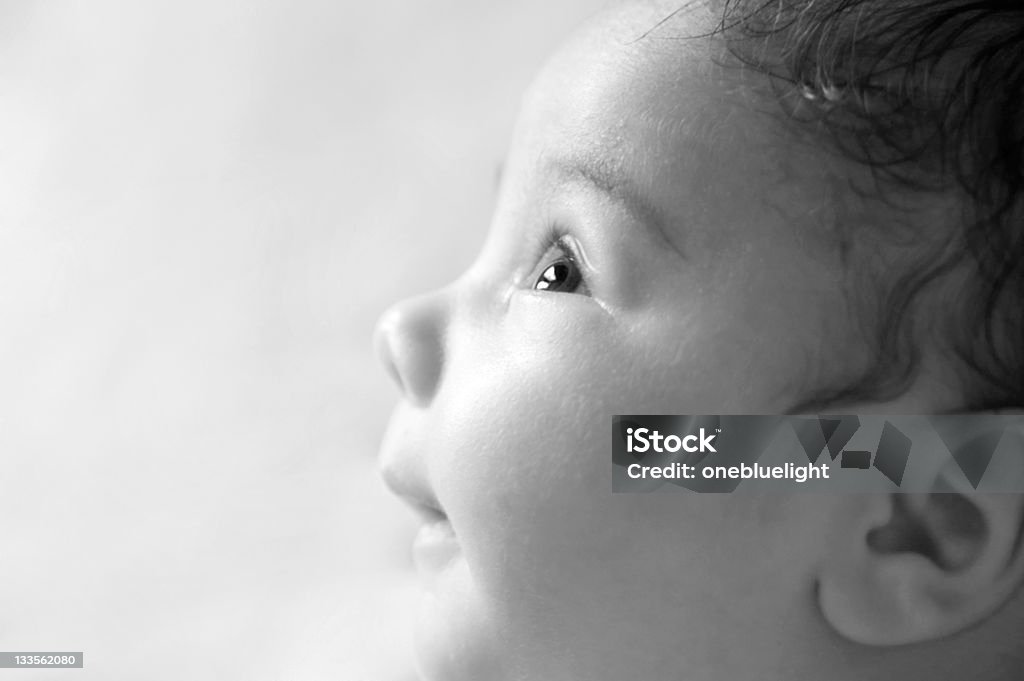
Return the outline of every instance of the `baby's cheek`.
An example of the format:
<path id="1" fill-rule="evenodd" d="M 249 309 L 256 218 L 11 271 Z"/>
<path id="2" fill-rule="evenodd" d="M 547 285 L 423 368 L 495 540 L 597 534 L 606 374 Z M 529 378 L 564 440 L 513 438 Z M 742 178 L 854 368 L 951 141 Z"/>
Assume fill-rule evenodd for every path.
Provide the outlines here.
<path id="1" fill-rule="evenodd" d="M 474 525 L 484 526 L 491 521 L 497 528 L 488 535 L 494 537 L 518 523 L 531 524 L 516 541 L 527 542 L 534 536 L 544 536 L 552 521 L 546 515 L 575 511 L 595 498 L 602 498 L 611 485 L 611 419 L 615 413 L 670 413 L 683 407 L 679 398 L 692 381 L 664 356 L 675 354 L 672 345 L 686 340 L 681 330 L 657 348 L 632 326 L 605 311 L 591 299 L 578 295 L 525 293 L 515 295 L 501 321 L 478 337 L 454 340 L 440 425 L 446 446 L 434 481 L 443 495 L 450 485 L 452 503 L 465 505 Z"/>
<path id="2" fill-rule="evenodd" d="M 605 445 L 610 431 L 610 397 L 620 392 L 615 368 L 622 358 L 608 316 L 591 302 L 581 302 L 570 311 L 543 298 L 574 298 L 568 295 L 528 296 L 514 302 L 497 330 L 452 354 L 447 378 L 451 381 L 441 420 L 444 440 L 452 444 L 444 454 L 445 473 L 436 476 L 438 486 L 458 485 L 459 491 L 451 495 L 460 503 L 485 504 L 501 515 L 532 507 L 548 496 L 544 489 L 578 480 L 589 471 L 610 461 L 589 456 L 598 444 Z"/>
<path id="3" fill-rule="evenodd" d="M 578 307 L 563 308 L 533 296 L 514 302 L 507 319 L 487 341 L 464 345 L 452 356 L 448 377 L 454 381 L 446 394 L 438 428 L 441 442 L 431 473 L 439 495 L 454 523 L 471 573 L 485 601 L 493 606 L 496 621 L 529 629 L 550 618 L 569 580 L 585 593 L 590 587 L 581 568 L 598 564 L 615 546 L 624 546 L 625 521 L 616 515 L 611 489 L 611 416 L 625 409 L 649 410 L 655 406 L 644 399 L 651 387 L 637 377 L 636 357 L 629 343 L 605 312 L 581 297 Z"/>

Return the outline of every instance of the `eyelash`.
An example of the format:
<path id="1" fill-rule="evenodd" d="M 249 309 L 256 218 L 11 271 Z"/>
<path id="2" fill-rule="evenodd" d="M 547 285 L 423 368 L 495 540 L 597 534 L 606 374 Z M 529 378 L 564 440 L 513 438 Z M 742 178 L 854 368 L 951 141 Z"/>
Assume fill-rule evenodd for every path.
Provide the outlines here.
<path id="1" fill-rule="evenodd" d="M 543 234 L 538 243 L 533 260 L 536 264 L 531 271 L 529 285 L 532 290 L 543 291 L 548 289 L 538 289 L 537 286 L 546 272 L 560 261 L 567 261 L 575 270 L 575 276 L 578 280 L 570 294 L 590 295 L 589 288 L 585 279 L 582 265 L 583 259 L 578 252 L 569 234 L 555 226 L 551 226 Z M 561 253 L 561 257 L 555 258 L 545 258 L 555 248 Z M 550 291 L 554 293 L 566 293 L 563 291 Z"/>

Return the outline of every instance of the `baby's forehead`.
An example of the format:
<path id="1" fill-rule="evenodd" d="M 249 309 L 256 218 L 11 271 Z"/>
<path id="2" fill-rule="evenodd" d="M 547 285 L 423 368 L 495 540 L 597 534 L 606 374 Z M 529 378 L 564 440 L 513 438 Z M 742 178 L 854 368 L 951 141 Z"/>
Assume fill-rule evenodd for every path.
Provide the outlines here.
<path id="1" fill-rule="evenodd" d="M 529 148 L 535 157 L 561 146 L 573 146 L 573 153 L 603 154 L 605 162 L 634 163 L 653 173 L 671 172 L 674 166 L 701 163 L 721 165 L 740 149 L 756 154 L 765 162 L 778 164 L 776 156 L 791 156 L 787 152 L 794 147 L 792 133 L 765 112 L 774 108 L 763 76 L 724 64 L 722 41 L 706 36 L 714 24 L 707 9 L 672 14 L 679 4 L 653 2 L 617 3 L 570 36 L 542 69 L 526 93 L 513 145 Z M 704 8 L 702 2 L 686 6 Z M 761 177 L 771 168 L 760 168 Z"/>
<path id="2" fill-rule="evenodd" d="M 769 106 L 747 90 L 743 75 L 715 63 L 710 48 L 692 47 L 690 42 L 638 35 L 637 29 L 657 21 L 657 14 L 648 13 L 628 31 L 618 26 L 615 12 L 603 15 L 572 37 L 544 67 L 526 95 L 508 161 L 508 172 L 534 175 L 538 183 L 546 182 L 545 169 L 565 159 L 586 159 L 587 165 L 607 171 L 602 175 L 626 175 L 656 202 L 671 205 L 697 195 L 708 197 L 728 187 L 744 186 L 744 200 L 756 201 L 761 194 L 775 194 L 794 184 L 794 163 L 804 167 L 817 162 L 815 147 L 797 148 L 787 131 L 761 112 Z"/>
<path id="3" fill-rule="evenodd" d="M 665 28 L 657 28 L 664 13 L 651 11 L 651 3 L 630 2 L 621 4 L 597 15 L 566 39 L 548 61 L 527 93 L 527 101 L 534 104 L 548 100 L 556 109 L 561 94 L 571 95 L 578 106 L 597 103 L 606 108 L 612 105 L 607 118 L 612 119 L 630 105 L 650 107 L 656 101 L 662 111 L 683 103 L 685 94 L 693 88 L 715 84 L 711 78 L 723 76 L 711 61 L 713 41 L 679 38 L 689 30 L 699 33 L 701 24 L 694 21 L 685 22 L 691 29 L 679 28 L 680 33 L 669 38 L 659 35 Z M 653 110 L 647 113 L 652 116 L 660 111 Z M 658 35 L 648 33 L 655 28 Z"/>

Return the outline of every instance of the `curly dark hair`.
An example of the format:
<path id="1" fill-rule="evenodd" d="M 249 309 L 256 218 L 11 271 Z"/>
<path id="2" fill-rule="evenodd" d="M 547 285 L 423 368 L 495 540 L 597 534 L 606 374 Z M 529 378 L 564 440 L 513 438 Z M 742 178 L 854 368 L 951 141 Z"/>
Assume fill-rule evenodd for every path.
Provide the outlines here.
<path id="1" fill-rule="evenodd" d="M 941 244 L 881 283 L 864 320 L 873 359 L 859 376 L 820 389 L 790 411 L 811 413 L 829 405 L 897 397 L 907 389 L 921 366 L 920 325 L 914 322 L 917 302 L 955 271 L 969 271 L 964 288 L 947 305 L 949 313 L 936 332 L 964 376 L 964 410 L 1012 409 L 1024 406 L 1024 65 L 1024 4 L 1015 0 L 910 2 L 905 0 L 718 0 L 713 35 L 723 38 L 731 61 L 768 76 L 787 119 L 819 133 L 843 156 L 869 169 L 877 192 L 956 195 L 963 212 Z"/>

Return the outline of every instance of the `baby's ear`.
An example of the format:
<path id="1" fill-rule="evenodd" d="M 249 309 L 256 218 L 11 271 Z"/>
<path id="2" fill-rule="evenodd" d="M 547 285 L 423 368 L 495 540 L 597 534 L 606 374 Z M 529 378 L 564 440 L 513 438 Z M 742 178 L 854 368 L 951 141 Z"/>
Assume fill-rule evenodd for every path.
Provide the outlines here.
<path id="1" fill-rule="evenodd" d="M 871 645 L 897 645 L 918 642 L 953 634 L 986 619 L 1011 597 L 1024 578 L 1024 493 L 978 493 L 964 485 L 962 475 L 948 467 L 935 473 L 933 491 L 919 494 L 897 493 L 862 497 L 855 502 L 856 511 L 839 522 L 830 549 L 820 565 L 818 594 L 820 611 L 835 630 L 854 642 Z M 1024 479 L 1024 460 L 1011 475 L 1020 475 L 1016 490 Z"/>

